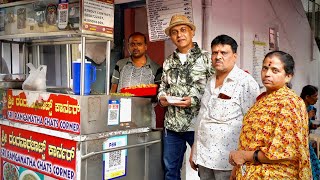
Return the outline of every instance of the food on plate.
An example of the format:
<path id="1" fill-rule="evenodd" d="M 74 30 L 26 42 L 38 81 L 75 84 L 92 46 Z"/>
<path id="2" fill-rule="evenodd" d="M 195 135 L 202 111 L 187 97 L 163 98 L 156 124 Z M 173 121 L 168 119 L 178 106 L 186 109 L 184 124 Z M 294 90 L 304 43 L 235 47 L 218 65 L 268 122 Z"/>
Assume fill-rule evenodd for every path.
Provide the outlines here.
<path id="1" fill-rule="evenodd" d="M 19 180 L 40 180 L 40 178 L 34 171 L 30 170 L 27 170 L 23 171 L 20 175 Z"/>
<path id="2" fill-rule="evenodd" d="M 134 95 L 135 96 L 153 96 L 157 94 L 157 84 L 141 84 L 137 85 L 123 88 L 119 91 L 122 93 L 129 93 Z"/>
<path id="3" fill-rule="evenodd" d="M 37 178 L 32 174 L 27 174 L 23 176 L 22 180 L 37 180 Z"/>
<path id="4" fill-rule="evenodd" d="M 15 165 L 8 163 L 6 163 L 3 168 L 3 172 L 4 180 L 18 180 L 19 176 L 17 168 L 16 169 Z"/>
<path id="5" fill-rule="evenodd" d="M 125 89 L 130 89 L 145 88 L 155 88 L 159 85 L 155 84 L 141 84 L 137 85 L 128 87 L 123 88 Z"/>
<path id="6" fill-rule="evenodd" d="M 125 92 L 126 93 L 110 93 L 110 95 L 115 96 L 126 96 L 130 97 L 131 96 L 135 96 L 133 94 Z"/>

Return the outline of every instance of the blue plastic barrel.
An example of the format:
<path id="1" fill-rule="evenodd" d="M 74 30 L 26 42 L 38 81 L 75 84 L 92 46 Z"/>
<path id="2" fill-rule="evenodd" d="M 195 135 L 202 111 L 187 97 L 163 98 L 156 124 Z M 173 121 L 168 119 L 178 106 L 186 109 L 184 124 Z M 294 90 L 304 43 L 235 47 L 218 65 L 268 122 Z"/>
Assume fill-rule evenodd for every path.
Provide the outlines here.
<path id="1" fill-rule="evenodd" d="M 90 94 L 91 86 L 92 83 L 95 82 L 96 78 L 96 70 L 95 66 L 92 65 L 91 62 L 87 62 L 85 63 L 85 67 L 84 86 L 84 94 L 86 95 Z M 77 95 L 81 94 L 80 93 L 80 81 L 81 63 L 78 61 L 74 61 L 73 64 L 73 71 L 72 75 L 73 79 L 73 92 Z"/>

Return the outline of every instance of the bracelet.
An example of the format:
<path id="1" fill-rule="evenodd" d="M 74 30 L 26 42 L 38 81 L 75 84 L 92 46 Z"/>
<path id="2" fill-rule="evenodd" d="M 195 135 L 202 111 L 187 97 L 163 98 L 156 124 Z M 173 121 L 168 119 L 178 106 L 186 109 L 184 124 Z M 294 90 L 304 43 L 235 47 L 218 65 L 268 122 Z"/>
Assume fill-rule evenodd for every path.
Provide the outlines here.
<path id="1" fill-rule="evenodd" d="M 257 151 L 254 151 L 253 155 L 253 159 L 254 163 L 261 163 L 258 158 L 258 154 L 260 150 L 255 150 Z"/>

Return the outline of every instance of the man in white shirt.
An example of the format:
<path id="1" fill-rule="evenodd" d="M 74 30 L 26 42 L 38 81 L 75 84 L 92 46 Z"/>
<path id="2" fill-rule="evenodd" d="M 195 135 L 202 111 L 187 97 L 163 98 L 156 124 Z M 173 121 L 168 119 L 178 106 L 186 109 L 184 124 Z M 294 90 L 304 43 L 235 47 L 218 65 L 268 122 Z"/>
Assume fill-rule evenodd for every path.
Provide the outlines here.
<path id="1" fill-rule="evenodd" d="M 259 85 L 251 75 L 240 69 L 236 66 L 237 55 L 236 51 L 238 46 L 234 39 L 226 35 L 219 35 L 211 42 L 212 54 L 212 66 L 215 68 L 216 72 L 207 83 L 204 94 L 201 100 L 201 106 L 197 121 L 195 132 L 195 140 L 189 160 L 193 169 L 199 170 L 199 175 L 201 180 L 222 180 L 229 179 L 233 167 L 229 164 L 228 157 L 230 151 L 237 149 L 239 136 L 242 124 L 242 120 L 244 115 L 253 104 L 259 94 Z"/>

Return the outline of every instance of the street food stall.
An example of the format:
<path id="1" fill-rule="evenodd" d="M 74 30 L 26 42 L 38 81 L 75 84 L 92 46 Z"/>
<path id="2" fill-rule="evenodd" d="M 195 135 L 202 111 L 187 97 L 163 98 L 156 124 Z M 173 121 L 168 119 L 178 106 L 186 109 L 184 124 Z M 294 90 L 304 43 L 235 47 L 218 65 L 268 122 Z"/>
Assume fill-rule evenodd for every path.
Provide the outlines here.
<path id="1" fill-rule="evenodd" d="M 151 98 L 124 96 L 120 94 L 109 95 L 110 45 L 113 38 L 113 21 L 114 5 L 112 0 L 62 0 L 58 1 L 50 0 L 28 0 L 8 3 L 0 5 L 0 30 L 1 52 L 5 53 L 2 48 L 2 43 L 15 44 L 18 48 L 18 58 L 14 60 L 20 67 L 18 74 L 19 78 L 15 78 L 13 73 L 4 75 L 5 78 L 0 79 L 0 106 L 1 110 L 0 129 L 1 138 L 0 178 L 6 180 L 24 180 L 28 179 L 37 180 L 72 179 L 90 180 L 95 179 L 112 179 L 116 178 L 125 180 L 150 179 L 163 179 L 161 159 L 161 132 L 151 130 Z M 41 48 L 47 45 L 64 47 L 66 53 L 62 53 L 66 62 L 64 66 L 67 70 L 64 77 L 68 88 L 56 87 L 41 88 L 35 82 L 28 84 L 32 73 L 44 71 L 53 67 L 42 65 L 45 55 Z M 105 63 L 107 67 L 105 93 L 92 95 L 87 90 L 87 75 L 90 70 L 85 59 L 86 43 L 105 42 L 107 55 Z M 79 61 L 75 62 L 72 51 L 72 45 L 81 45 Z M 26 63 L 33 63 L 37 68 L 26 69 Z M 45 77 L 56 76 L 47 72 Z M 54 54 L 54 59 L 62 58 Z M 39 80 L 39 74 L 34 78 Z M 75 77 L 76 72 L 80 73 Z"/>

